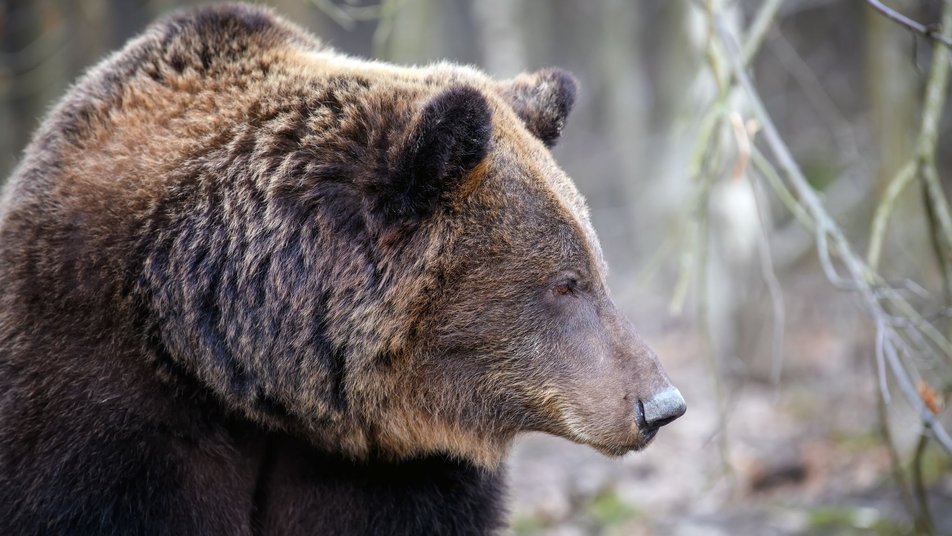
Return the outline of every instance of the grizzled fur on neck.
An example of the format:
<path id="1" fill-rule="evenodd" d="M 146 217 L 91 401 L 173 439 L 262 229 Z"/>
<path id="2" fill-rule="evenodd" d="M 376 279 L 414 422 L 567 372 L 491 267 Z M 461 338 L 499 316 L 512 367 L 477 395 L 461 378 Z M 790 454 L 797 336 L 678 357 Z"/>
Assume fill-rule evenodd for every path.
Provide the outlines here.
<path id="1" fill-rule="evenodd" d="M 483 413 L 482 402 L 409 385 L 428 343 L 416 338 L 439 289 L 444 257 L 455 236 L 451 218 L 429 218 L 431 211 L 456 211 L 452 203 L 418 208 L 419 200 L 400 198 L 400 188 L 408 189 L 403 151 L 408 144 L 429 144 L 413 138 L 420 106 L 448 87 L 488 84 L 477 73 L 448 66 L 383 78 L 372 71 L 336 71 L 307 56 L 328 53 L 315 40 L 274 22 L 257 31 L 254 19 L 196 53 L 193 43 L 178 41 L 174 18 L 162 37 L 163 55 L 125 83 L 122 108 L 113 112 L 107 146 L 86 150 L 130 152 L 128 175 L 164 181 L 157 186 L 174 194 L 144 208 L 134 264 L 124 269 L 135 276 L 126 292 L 139 311 L 154 356 L 168 373 L 197 379 L 230 406 L 268 427 L 294 432 L 329 450 L 355 456 L 403 457 L 429 452 L 447 452 L 495 466 L 512 431 L 478 429 L 479 422 L 461 423 L 456 419 L 462 413 Z M 180 122 L 172 132 L 189 131 L 192 146 L 181 152 L 175 139 L 134 140 L 149 122 Z M 456 172 L 464 182 L 480 181 L 473 162 L 462 162 Z M 480 161 L 485 154 L 478 149 L 468 158 Z"/>

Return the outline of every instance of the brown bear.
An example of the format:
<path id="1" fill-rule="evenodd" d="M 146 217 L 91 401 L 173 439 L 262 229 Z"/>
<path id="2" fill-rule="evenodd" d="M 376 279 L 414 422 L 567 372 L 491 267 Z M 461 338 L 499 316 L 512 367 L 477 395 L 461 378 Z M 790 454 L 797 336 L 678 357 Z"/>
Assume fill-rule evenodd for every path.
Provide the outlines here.
<path id="1" fill-rule="evenodd" d="M 555 68 L 496 82 L 475 69 L 446 64 L 409 68 L 353 59 L 327 48 L 302 30 L 259 7 L 226 4 L 180 13 L 157 23 L 85 75 L 47 116 L 6 187 L 0 214 L 0 534 L 232 535 L 359 534 L 483 534 L 502 526 L 503 459 L 514 436 L 525 431 L 546 431 L 616 456 L 645 446 L 659 428 L 686 409 L 655 357 L 607 295 L 603 258 L 583 200 L 547 150 L 558 137 L 577 91 L 573 77 Z"/>

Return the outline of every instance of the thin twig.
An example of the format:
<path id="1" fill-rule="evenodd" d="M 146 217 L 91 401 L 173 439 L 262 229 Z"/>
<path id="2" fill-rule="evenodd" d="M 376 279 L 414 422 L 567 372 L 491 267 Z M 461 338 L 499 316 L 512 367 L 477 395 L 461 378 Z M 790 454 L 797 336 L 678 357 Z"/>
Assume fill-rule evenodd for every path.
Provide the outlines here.
<path id="1" fill-rule="evenodd" d="M 926 87 L 925 102 L 923 107 L 922 122 L 916 146 L 917 167 L 924 185 L 929 226 L 937 258 L 942 269 L 946 301 L 952 300 L 952 264 L 949 260 L 949 255 L 952 250 L 952 213 L 939 179 L 936 162 L 936 150 L 939 134 L 939 124 L 944 110 L 949 82 L 951 50 L 941 47 L 934 50 Z M 952 40 L 952 4 L 945 2 L 941 21 L 942 37 Z"/>
<path id="2" fill-rule="evenodd" d="M 885 348 L 885 355 L 889 366 L 901 389 L 909 402 L 920 416 L 925 427 L 939 443 L 945 449 L 952 454 L 952 439 L 942 425 L 936 420 L 935 416 L 922 400 L 897 354 L 896 350 L 887 336 Z"/>
<path id="3" fill-rule="evenodd" d="M 742 58 L 745 65 L 750 63 L 759 50 L 766 35 L 773 24 L 778 11 L 784 0 L 767 0 L 762 5 L 752 22 L 749 29 L 746 33 L 746 37 L 742 49 Z"/>
<path id="4" fill-rule="evenodd" d="M 330 0 L 311 0 L 312 4 L 329 18 L 346 30 L 353 30 L 356 26 L 356 22 L 378 20 L 386 6 L 382 5 L 359 6 L 348 4 L 336 4 Z"/>
<path id="5" fill-rule="evenodd" d="M 875 211 L 870 236 L 870 241 L 867 252 L 867 261 L 872 269 L 876 269 L 879 263 L 888 220 L 899 196 L 905 188 L 909 184 L 915 179 L 917 170 L 915 162 L 911 161 L 904 165 L 889 183 Z"/>
<path id="6" fill-rule="evenodd" d="M 885 339 L 886 327 L 881 319 L 877 323 L 875 347 L 876 365 L 876 370 L 880 393 L 880 397 L 884 404 L 888 405 L 891 401 L 891 396 L 888 386 L 888 379 L 886 374 L 885 359 Z"/>
<path id="7" fill-rule="evenodd" d="M 766 203 L 756 183 L 752 179 L 749 183 L 756 207 L 759 224 L 758 241 L 758 249 L 760 260 L 761 273 L 766 285 L 772 306 L 772 319 L 773 325 L 771 379 L 775 389 L 779 387 L 782 373 L 784 340 L 785 314 L 785 307 L 782 287 L 774 269 L 770 243 L 769 219 L 766 213 Z M 740 155 L 738 159 L 738 165 L 742 166 L 741 171 L 738 178 L 746 177 L 747 164 L 751 156 L 753 146 L 747 127 L 741 120 L 738 114 L 731 114 L 731 121 L 736 137 Z"/>
<path id="8" fill-rule="evenodd" d="M 935 41 L 943 44 L 947 47 L 952 47 L 952 40 L 946 36 L 941 34 L 934 26 L 926 26 L 886 6 L 878 0 L 867 0 L 867 4 L 874 9 L 888 18 L 913 31 Z"/>
<path id="9" fill-rule="evenodd" d="M 931 536 L 935 534 L 935 529 L 930 510 L 928 498 L 925 488 L 922 467 L 924 462 L 924 458 L 930 437 L 926 434 L 921 434 L 917 443 L 913 459 L 913 466 L 912 473 L 913 487 L 920 514 L 917 520 L 918 529 L 923 535 Z"/>
<path id="10" fill-rule="evenodd" d="M 816 74 L 807 62 L 796 50 L 786 37 L 779 27 L 774 27 L 770 33 L 769 48 L 777 58 L 781 66 L 786 70 L 801 89 L 804 95 L 822 122 L 826 123 L 840 151 L 846 154 L 846 162 L 841 158 L 841 162 L 851 167 L 858 166 L 866 167 L 866 161 L 860 153 L 852 126 L 848 121 L 829 93 L 822 85 Z"/>
<path id="11" fill-rule="evenodd" d="M 766 158 L 756 146 L 752 146 L 752 161 L 760 173 L 768 182 L 786 208 L 790 211 L 802 226 L 811 231 L 815 230 L 815 223 L 810 215 L 806 212 L 783 182 L 783 181 L 776 169 Z"/>
<path id="12" fill-rule="evenodd" d="M 890 458 L 894 478 L 899 489 L 901 498 L 907 509 L 916 520 L 920 516 L 918 508 L 907 481 L 906 475 L 904 471 L 901 457 L 894 442 L 888 416 L 887 402 L 882 397 L 877 397 L 877 410 L 879 418 L 880 428 L 881 433 Z"/>
<path id="13" fill-rule="evenodd" d="M 908 318 L 909 325 L 926 338 L 939 353 L 948 356 L 952 356 L 952 344 L 906 300 L 893 288 L 881 286 L 874 295 L 875 298 L 884 300 L 900 314 Z M 871 271 L 865 275 L 874 285 L 884 285 L 881 276 Z"/>

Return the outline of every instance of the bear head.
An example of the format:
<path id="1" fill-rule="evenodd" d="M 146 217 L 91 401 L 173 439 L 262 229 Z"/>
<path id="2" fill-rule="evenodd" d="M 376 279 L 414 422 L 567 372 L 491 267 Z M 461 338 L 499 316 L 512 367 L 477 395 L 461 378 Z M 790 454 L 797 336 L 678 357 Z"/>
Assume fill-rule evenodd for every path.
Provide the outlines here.
<path id="1" fill-rule="evenodd" d="M 645 447 L 659 427 L 682 414 L 686 406 L 657 359 L 609 296 L 604 259 L 583 198 L 550 154 L 577 95 L 575 78 L 561 69 L 548 69 L 497 82 L 474 69 L 445 64 L 410 69 L 349 58 L 326 48 L 301 30 L 257 8 L 210 8 L 200 17 L 175 17 L 133 45 L 156 57 L 135 69 L 124 93 L 125 108 L 110 115 L 107 133 L 94 139 L 119 140 L 138 156 L 122 162 L 159 162 L 165 167 L 128 171 L 129 176 L 162 177 L 134 190 L 149 198 L 137 206 L 151 207 L 131 272 L 141 272 L 132 292 L 154 352 L 178 374 L 197 379 L 230 407 L 266 426 L 301 434 L 318 446 L 358 457 L 374 455 L 398 458 L 441 452 L 494 467 L 516 433 L 546 431 L 615 455 Z M 144 111 L 129 103 L 152 102 Z"/>
<path id="2" fill-rule="evenodd" d="M 427 232 L 433 252 L 426 269 L 432 274 L 413 309 L 419 323 L 413 327 L 401 383 L 404 400 L 392 432 L 405 449 L 427 444 L 491 464 L 516 432 L 543 431 L 594 447 L 612 456 L 644 448 L 660 427 L 684 413 L 684 401 L 667 378 L 657 358 L 613 302 L 606 286 L 606 265 L 583 198 L 548 151 L 557 140 L 577 94 L 575 78 L 561 69 L 548 69 L 492 85 L 493 92 L 462 84 L 441 89 L 424 99 L 394 153 L 396 165 L 379 191 L 377 214 L 390 226 L 409 226 L 409 232 Z"/>

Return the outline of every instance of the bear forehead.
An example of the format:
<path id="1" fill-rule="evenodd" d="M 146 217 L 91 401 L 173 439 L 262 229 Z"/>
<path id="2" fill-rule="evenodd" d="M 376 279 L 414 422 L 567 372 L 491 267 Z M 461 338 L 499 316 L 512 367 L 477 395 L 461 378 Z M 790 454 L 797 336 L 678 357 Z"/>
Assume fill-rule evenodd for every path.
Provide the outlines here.
<path id="1" fill-rule="evenodd" d="M 516 191 L 516 203 L 530 200 L 540 218 L 524 218 L 522 222 L 545 227 L 545 235 L 552 237 L 552 231 L 560 230 L 561 244 L 567 251 L 581 249 L 595 278 L 604 278 L 607 274 L 607 266 L 584 199 L 569 177 L 556 165 L 548 150 L 539 143 L 526 143 L 517 135 L 515 143 L 504 135 L 497 139 L 499 145 L 511 146 L 502 150 L 503 154 L 496 157 L 498 167 L 490 182 L 484 185 L 485 189 L 494 190 L 499 189 Z M 525 154 L 526 149 L 536 154 Z M 522 183 L 521 187 L 513 183 Z M 513 185 L 507 188 L 507 183 Z"/>
<path id="2" fill-rule="evenodd" d="M 386 63 L 348 57 L 332 50 L 308 50 L 292 49 L 285 57 L 303 77 L 351 77 L 372 80 L 379 91 L 394 91 L 394 96 L 416 94 L 418 98 L 436 94 L 451 86 L 467 85 L 479 89 L 493 109 L 494 135 L 494 150 L 506 152 L 510 158 L 497 158 L 496 181 L 527 181 L 531 189 L 551 201 L 547 206 L 556 207 L 556 218 L 571 228 L 584 245 L 592 261 L 592 267 L 602 278 L 608 271 L 584 198 L 571 180 L 556 163 L 549 149 L 526 129 L 521 120 L 497 92 L 495 82 L 483 72 L 471 67 L 442 62 L 424 66 L 405 67 Z"/>

